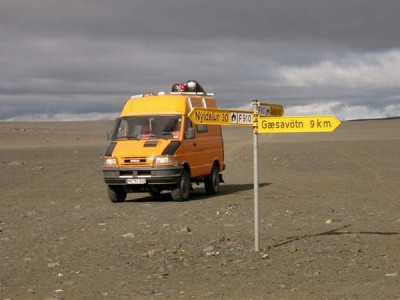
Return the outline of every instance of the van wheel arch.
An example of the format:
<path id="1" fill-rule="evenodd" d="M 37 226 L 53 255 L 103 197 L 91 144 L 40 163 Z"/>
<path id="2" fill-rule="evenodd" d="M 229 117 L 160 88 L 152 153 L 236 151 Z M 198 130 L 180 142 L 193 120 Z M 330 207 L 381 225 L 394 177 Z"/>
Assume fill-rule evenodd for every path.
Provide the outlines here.
<path id="1" fill-rule="evenodd" d="M 220 171 L 220 161 L 218 160 L 214 160 L 213 165 L 214 166 L 217 168 L 218 172 Z"/>
<path id="2" fill-rule="evenodd" d="M 191 177 L 191 171 L 189 163 L 185 161 L 185 162 L 182 163 L 183 168 L 187 173 L 190 179 Z"/>

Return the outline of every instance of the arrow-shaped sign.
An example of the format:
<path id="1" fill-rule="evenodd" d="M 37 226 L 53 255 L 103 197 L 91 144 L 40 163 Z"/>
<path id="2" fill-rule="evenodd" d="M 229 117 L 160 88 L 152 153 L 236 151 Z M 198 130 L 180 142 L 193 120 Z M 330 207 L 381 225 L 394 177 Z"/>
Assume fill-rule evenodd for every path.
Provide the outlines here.
<path id="1" fill-rule="evenodd" d="M 307 132 L 331 132 L 335 130 L 341 123 L 335 116 L 295 116 L 291 117 L 262 117 L 258 118 L 258 133 L 284 133 Z"/>
<path id="2" fill-rule="evenodd" d="M 198 108 L 194 108 L 189 112 L 188 116 L 193 123 L 198 124 L 218 125 L 239 126 L 253 126 L 253 112 L 251 111 L 234 110 L 216 109 Z"/>
<path id="3" fill-rule="evenodd" d="M 264 103 L 258 103 L 258 112 L 260 117 L 282 117 L 284 113 L 284 111 L 283 106 L 278 104 Z"/>

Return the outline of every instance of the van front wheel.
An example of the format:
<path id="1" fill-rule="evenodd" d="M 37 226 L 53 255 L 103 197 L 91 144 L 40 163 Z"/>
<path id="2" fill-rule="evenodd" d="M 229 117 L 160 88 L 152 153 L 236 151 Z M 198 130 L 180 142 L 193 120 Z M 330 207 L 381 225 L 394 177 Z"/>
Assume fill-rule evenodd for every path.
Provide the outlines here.
<path id="1" fill-rule="evenodd" d="M 220 181 L 219 174 L 218 170 L 216 166 L 213 166 L 210 174 L 205 177 L 204 181 L 205 189 L 207 194 L 212 195 L 218 193 Z"/>
<path id="2" fill-rule="evenodd" d="M 183 201 L 188 199 L 190 191 L 191 186 L 190 179 L 187 172 L 183 169 L 182 174 L 177 188 L 171 191 L 171 196 L 174 201 Z"/>
<path id="3" fill-rule="evenodd" d="M 124 202 L 126 198 L 127 194 L 123 186 L 108 186 L 108 195 L 110 200 L 115 203 L 118 202 Z"/>

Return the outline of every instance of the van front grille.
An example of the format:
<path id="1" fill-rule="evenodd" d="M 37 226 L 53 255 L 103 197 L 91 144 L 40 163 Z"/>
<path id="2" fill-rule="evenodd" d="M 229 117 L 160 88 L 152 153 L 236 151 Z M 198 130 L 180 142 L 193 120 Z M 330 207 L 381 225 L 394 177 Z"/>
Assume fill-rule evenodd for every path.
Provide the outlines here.
<path id="1" fill-rule="evenodd" d="M 131 166 L 140 165 L 146 165 L 147 159 L 146 157 L 122 157 L 123 165 Z"/>

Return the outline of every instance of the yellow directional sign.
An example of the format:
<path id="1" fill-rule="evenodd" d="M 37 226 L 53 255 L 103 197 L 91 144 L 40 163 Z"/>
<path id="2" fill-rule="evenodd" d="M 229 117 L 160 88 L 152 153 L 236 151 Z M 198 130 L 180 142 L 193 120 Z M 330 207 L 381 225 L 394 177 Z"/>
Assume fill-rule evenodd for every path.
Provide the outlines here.
<path id="1" fill-rule="evenodd" d="M 196 124 L 221 125 L 236 126 L 253 126 L 253 112 L 251 111 L 234 110 L 216 109 L 197 108 L 193 108 L 188 115 L 192 122 Z"/>
<path id="2" fill-rule="evenodd" d="M 258 133 L 284 133 L 307 132 L 331 132 L 335 130 L 341 123 L 335 116 L 296 116 L 292 117 L 262 117 L 258 118 Z"/>
<path id="3" fill-rule="evenodd" d="M 259 103 L 258 106 L 258 112 L 260 117 L 279 117 L 283 116 L 284 112 L 283 106 L 278 104 L 263 103 Z"/>

